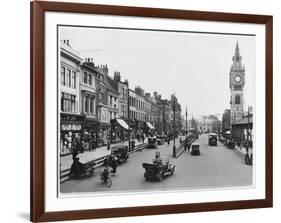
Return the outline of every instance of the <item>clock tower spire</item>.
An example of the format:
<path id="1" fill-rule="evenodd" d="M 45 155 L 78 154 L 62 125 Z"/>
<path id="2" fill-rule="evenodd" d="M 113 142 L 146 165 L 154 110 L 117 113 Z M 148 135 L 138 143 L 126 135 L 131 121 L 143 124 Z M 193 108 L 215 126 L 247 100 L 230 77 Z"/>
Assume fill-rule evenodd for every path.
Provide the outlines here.
<path id="1" fill-rule="evenodd" d="M 245 68 L 243 64 L 242 63 L 242 56 L 240 55 L 240 51 L 238 42 L 237 40 L 236 44 L 234 56 L 232 58 L 232 64 L 230 70 L 229 77 L 230 77 L 229 81 L 230 91 L 230 102 L 231 118 L 230 123 L 232 124 L 239 120 L 243 118 L 244 110 L 243 111 L 244 103 L 243 93 L 245 82 Z"/>

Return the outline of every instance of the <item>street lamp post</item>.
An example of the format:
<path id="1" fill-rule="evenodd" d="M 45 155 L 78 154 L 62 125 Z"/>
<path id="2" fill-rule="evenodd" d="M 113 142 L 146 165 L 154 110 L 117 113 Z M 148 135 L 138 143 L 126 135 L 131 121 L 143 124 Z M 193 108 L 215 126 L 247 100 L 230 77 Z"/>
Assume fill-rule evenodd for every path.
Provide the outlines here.
<path id="1" fill-rule="evenodd" d="M 187 137 L 187 128 L 188 130 L 187 123 L 187 114 L 188 116 L 187 109 L 187 105 L 186 107 L 186 139 Z"/>
<path id="2" fill-rule="evenodd" d="M 176 136 L 175 138 L 176 129 L 175 114 L 175 95 L 174 93 L 173 102 L 173 119 L 174 131 L 174 135 L 173 133 L 174 137 L 173 152 L 173 156 L 175 159 L 176 155 L 176 149 L 175 140 Z"/>

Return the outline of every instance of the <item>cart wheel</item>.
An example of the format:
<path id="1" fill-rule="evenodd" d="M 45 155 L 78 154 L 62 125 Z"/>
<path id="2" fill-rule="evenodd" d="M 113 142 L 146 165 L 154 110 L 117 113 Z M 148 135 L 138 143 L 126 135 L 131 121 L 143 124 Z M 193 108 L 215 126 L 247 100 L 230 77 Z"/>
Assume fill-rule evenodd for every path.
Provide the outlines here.
<path id="1" fill-rule="evenodd" d="M 94 168 L 92 167 L 90 171 L 90 177 L 94 175 Z"/>
<path id="2" fill-rule="evenodd" d="M 103 172 L 102 174 L 101 172 L 100 177 L 101 182 L 103 182 Z"/>
<path id="3" fill-rule="evenodd" d="M 112 183 L 111 178 L 109 176 L 106 181 L 106 185 L 107 187 L 111 187 Z"/>
<path id="4" fill-rule="evenodd" d="M 152 169 L 148 169 L 146 172 L 146 177 L 149 178 L 153 178 L 154 174 L 154 171 Z"/>
<path id="5" fill-rule="evenodd" d="M 164 175 L 161 171 L 159 178 L 159 181 L 162 181 L 164 177 Z"/>
<path id="6" fill-rule="evenodd" d="M 174 166 L 171 172 L 171 175 L 175 174 L 174 173 L 175 168 Z"/>

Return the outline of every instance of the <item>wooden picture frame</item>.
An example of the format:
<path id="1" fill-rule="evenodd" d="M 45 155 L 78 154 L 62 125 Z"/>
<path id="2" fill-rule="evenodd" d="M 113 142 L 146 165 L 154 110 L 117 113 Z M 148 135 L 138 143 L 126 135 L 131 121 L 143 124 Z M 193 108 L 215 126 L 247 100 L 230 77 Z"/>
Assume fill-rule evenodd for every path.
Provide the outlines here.
<path id="1" fill-rule="evenodd" d="M 257 15 L 226 13 L 195 11 L 164 9 L 152 8 L 145 8 L 118 6 L 69 3 L 39 1 L 31 2 L 31 16 L 30 21 L 31 29 L 30 50 L 31 54 L 30 59 L 31 74 L 30 79 L 31 86 L 30 91 L 31 108 L 30 120 L 31 131 L 30 138 L 31 143 L 30 152 L 30 195 L 30 217 L 32 222 L 86 219 L 97 218 L 105 218 L 129 216 L 136 216 L 194 212 L 239 209 L 272 207 L 273 203 L 273 17 L 265 15 Z M 194 20 L 218 22 L 229 22 L 265 25 L 266 29 L 265 34 L 265 76 L 265 107 L 266 121 L 265 125 L 266 129 L 265 142 L 261 147 L 265 147 L 265 193 L 266 197 L 262 199 L 217 202 L 195 203 L 164 205 L 135 207 L 79 210 L 50 212 L 46 212 L 45 207 L 45 154 L 44 156 L 45 146 L 44 142 L 45 136 L 45 99 L 45 66 L 44 62 L 45 54 L 44 44 L 45 40 L 44 31 L 45 24 L 44 15 L 47 12 L 61 12 L 127 16 L 157 18 L 187 20 Z"/>

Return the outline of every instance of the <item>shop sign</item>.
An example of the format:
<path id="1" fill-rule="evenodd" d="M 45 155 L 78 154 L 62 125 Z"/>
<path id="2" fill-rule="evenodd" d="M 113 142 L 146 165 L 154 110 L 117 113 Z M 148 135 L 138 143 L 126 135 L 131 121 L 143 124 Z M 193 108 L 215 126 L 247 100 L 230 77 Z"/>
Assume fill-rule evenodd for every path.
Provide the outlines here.
<path id="1" fill-rule="evenodd" d="M 62 124 L 61 126 L 61 130 L 66 131 L 80 131 L 81 129 L 81 125 L 73 124 Z"/>

